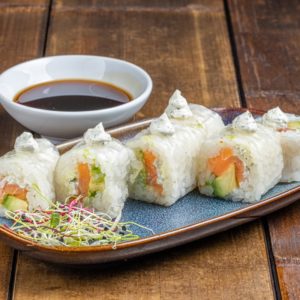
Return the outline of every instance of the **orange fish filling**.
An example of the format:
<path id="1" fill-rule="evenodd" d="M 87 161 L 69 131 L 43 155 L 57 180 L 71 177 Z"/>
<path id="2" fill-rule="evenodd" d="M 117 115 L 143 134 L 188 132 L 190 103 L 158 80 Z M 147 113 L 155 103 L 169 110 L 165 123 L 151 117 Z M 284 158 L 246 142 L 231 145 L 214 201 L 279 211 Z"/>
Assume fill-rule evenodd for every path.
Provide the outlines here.
<path id="1" fill-rule="evenodd" d="M 235 164 L 235 172 L 236 180 L 238 185 L 243 181 L 244 177 L 244 166 L 242 161 L 236 156 L 235 157 L 233 151 L 231 148 L 225 147 L 227 148 L 222 148 L 217 156 L 208 159 L 208 166 L 211 172 L 216 176 L 220 176 L 229 168 L 231 164 Z"/>
<path id="2" fill-rule="evenodd" d="M 143 153 L 144 162 L 147 175 L 146 180 L 147 185 L 149 185 L 153 187 L 160 195 L 163 193 L 163 187 L 162 185 L 158 183 L 158 177 L 157 170 L 154 163 L 157 159 L 157 158 L 154 153 L 148 150 L 144 150 Z"/>
<path id="3" fill-rule="evenodd" d="M 77 165 L 79 177 L 78 178 L 78 186 L 79 194 L 83 196 L 84 197 L 88 196 L 90 179 L 91 179 L 91 176 L 88 164 L 86 163 L 80 163 Z"/>
<path id="4" fill-rule="evenodd" d="M 22 188 L 20 187 L 16 184 L 11 183 L 7 183 L 1 188 L 0 189 L 0 202 L 1 204 L 6 195 L 14 196 L 15 197 L 22 200 L 27 200 L 26 196 L 27 196 L 28 191 L 26 188 Z"/>

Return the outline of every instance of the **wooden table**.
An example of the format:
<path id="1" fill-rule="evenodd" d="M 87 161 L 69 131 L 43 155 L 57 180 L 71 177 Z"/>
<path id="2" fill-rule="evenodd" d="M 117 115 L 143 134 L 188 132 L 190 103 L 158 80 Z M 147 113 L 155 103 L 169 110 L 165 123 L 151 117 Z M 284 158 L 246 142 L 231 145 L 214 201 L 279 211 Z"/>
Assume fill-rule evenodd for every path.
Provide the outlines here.
<path id="1" fill-rule="evenodd" d="M 156 116 L 163 111 L 170 95 L 175 88 L 180 88 L 188 100 L 212 107 L 230 107 L 239 106 L 266 109 L 279 105 L 286 111 L 300 113 L 300 107 L 296 105 L 300 100 L 300 2 L 296 0 L 287 1 L 271 0 L 165 0 L 122 0 L 0 0 L 0 43 L 1 71 L 19 62 L 41 56 L 73 53 L 109 56 L 128 60 L 146 69 L 153 78 L 154 88 L 150 100 L 136 118 Z M 300 202 L 272 215 L 244 226 L 180 247 L 107 269 L 71 269 L 36 261 L 0 243 L 0 299 L 217 299 L 247 299 L 300 298 Z M 25 129 L 1 109 L 0 124 L 1 155 L 12 148 L 15 137 Z"/>

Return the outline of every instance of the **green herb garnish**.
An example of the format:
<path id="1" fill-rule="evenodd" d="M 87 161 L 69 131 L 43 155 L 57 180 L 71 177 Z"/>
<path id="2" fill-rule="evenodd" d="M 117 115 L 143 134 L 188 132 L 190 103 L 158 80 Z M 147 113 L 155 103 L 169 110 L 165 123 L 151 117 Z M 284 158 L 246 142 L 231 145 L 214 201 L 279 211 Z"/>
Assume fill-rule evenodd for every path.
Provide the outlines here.
<path id="1" fill-rule="evenodd" d="M 60 215 L 59 213 L 55 213 L 55 212 L 51 214 L 50 223 L 50 227 L 54 228 L 57 227 L 58 223 L 59 225 L 60 219 Z"/>
<path id="2" fill-rule="evenodd" d="M 104 213 L 97 213 L 93 210 L 82 207 L 78 200 L 74 200 L 68 205 L 58 203 L 54 204 L 49 210 L 35 210 L 31 212 L 23 211 L 19 210 L 15 211 L 6 211 L 6 216 L 14 222 L 10 229 L 19 235 L 26 239 L 49 246 L 90 246 L 111 245 L 115 249 L 119 243 L 135 240 L 139 238 L 129 227 L 133 225 L 154 232 L 147 228 L 133 222 L 120 222 L 114 220 Z"/>

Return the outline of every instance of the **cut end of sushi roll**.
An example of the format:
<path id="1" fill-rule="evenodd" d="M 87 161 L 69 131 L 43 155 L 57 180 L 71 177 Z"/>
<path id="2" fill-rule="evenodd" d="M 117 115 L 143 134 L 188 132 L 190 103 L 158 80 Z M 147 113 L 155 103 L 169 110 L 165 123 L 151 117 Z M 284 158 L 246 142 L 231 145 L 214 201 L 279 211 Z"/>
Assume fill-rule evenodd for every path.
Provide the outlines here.
<path id="1" fill-rule="evenodd" d="M 206 151 L 202 161 L 199 176 L 199 188 L 200 192 L 206 195 L 238 201 L 248 202 L 252 203 L 260 200 L 262 195 L 279 182 L 283 166 L 283 161 L 279 138 L 272 130 L 256 123 L 252 116 L 249 112 L 245 112 L 236 118 L 230 126 L 229 124 L 222 133 L 222 137 L 217 137 L 209 141 L 205 147 Z"/>
<path id="2" fill-rule="evenodd" d="M 204 132 L 203 128 L 196 128 L 181 125 L 171 122 L 167 115 L 163 114 L 162 116 L 151 123 L 150 127 L 139 134 L 134 138 L 126 143 L 134 151 L 136 159 L 131 166 L 131 173 L 129 187 L 129 194 L 131 198 L 161 205 L 168 206 L 174 203 L 181 197 L 196 187 L 196 179 L 198 167 L 196 157 L 199 152 L 204 139 Z"/>
<path id="3" fill-rule="evenodd" d="M 204 185 L 200 187 L 200 192 L 209 196 L 214 196 L 218 197 L 225 198 L 230 195 L 233 191 L 239 187 L 243 181 L 245 176 L 245 166 L 242 160 L 238 156 L 234 154 L 234 148 L 228 146 L 222 147 L 216 155 L 208 158 L 207 163 L 207 171 L 208 175 Z"/>
<path id="4" fill-rule="evenodd" d="M 157 153 L 156 153 L 150 149 L 144 149 L 138 148 L 134 151 L 138 161 L 135 165 L 136 168 L 134 172 L 136 176 L 131 176 L 132 184 L 130 187 L 130 194 L 132 198 L 137 199 L 143 199 L 149 202 L 155 202 L 155 198 L 156 199 L 164 195 L 163 177 L 164 177 L 162 168 L 159 168 L 158 165 L 161 165 L 161 160 Z M 168 206 L 168 203 L 163 204 Z"/>
<path id="5" fill-rule="evenodd" d="M 131 197 L 135 199 L 139 199 L 151 202 L 156 202 L 156 199 L 160 199 L 165 195 L 164 180 L 165 175 L 163 171 L 165 167 L 163 158 L 157 150 L 153 146 L 151 140 L 153 140 L 151 136 L 152 135 L 156 136 L 161 139 L 167 138 L 172 136 L 175 134 L 175 130 L 166 113 L 165 113 L 158 118 L 152 121 L 148 131 L 149 135 L 145 135 L 140 138 L 144 141 L 139 145 L 139 144 L 133 147 L 136 159 L 134 163 L 131 166 L 131 175 L 130 179 L 131 183 L 129 188 Z M 171 205 L 174 201 L 161 201 L 161 205 Z M 129 147 L 131 144 L 129 141 Z"/>
<path id="6" fill-rule="evenodd" d="M 14 150 L 9 152 L 0 158 L 0 212 L 3 216 L 6 210 L 12 210 L 10 211 L 21 210 L 47 209 L 55 197 L 53 186 L 53 173 L 56 162 L 59 156 L 58 152 L 54 146 L 48 141 L 44 139 L 34 139 L 31 133 L 25 132 L 16 138 Z"/>
<path id="7" fill-rule="evenodd" d="M 88 129 L 84 135 L 84 141 L 80 143 L 69 151 L 63 154 L 58 161 L 55 172 L 55 187 L 58 200 L 62 202 L 68 202 L 75 199 L 83 204 L 83 206 L 93 208 L 109 215 L 114 218 L 118 216 L 121 212 L 128 194 L 127 183 L 130 162 L 133 157 L 132 151 L 124 146 L 118 141 L 112 138 L 104 129 L 101 123 L 94 128 Z"/>

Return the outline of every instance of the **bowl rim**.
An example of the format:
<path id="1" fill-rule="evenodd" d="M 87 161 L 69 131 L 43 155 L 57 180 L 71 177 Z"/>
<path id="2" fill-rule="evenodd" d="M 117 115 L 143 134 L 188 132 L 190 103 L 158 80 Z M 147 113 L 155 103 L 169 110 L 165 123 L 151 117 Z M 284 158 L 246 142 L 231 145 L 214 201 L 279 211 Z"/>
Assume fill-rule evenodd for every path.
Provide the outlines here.
<path id="1" fill-rule="evenodd" d="M 140 73 L 146 81 L 146 86 L 142 93 L 137 97 L 128 102 L 116 107 L 95 110 L 81 111 L 69 112 L 71 111 L 55 111 L 47 110 L 25 106 L 17 103 L 3 95 L 0 90 L 0 103 L 9 105 L 9 106 L 24 112 L 33 113 L 38 113 L 42 115 L 53 116 L 62 116 L 66 117 L 83 116 L 81 115 L 90 116 L 98 116 L 103 114 L 118 113 L 123 112 L 128 109 L 129 110 L 137 105 L 142 104 L 148 98 L 152 91 L 153 86 L 153 82 L 150 76 L 144 69 L 137 65 L 125 60 L 110 57 L 93 55 L 68 54 L 66 55 L 59 55 L 47 56 L 33 59 L 22 62 L 11 67 L 0 73 L 0 81 L 2 76 L 16 69 L 25 64 L 37 61 L 50 59 L 63 58 L 85 58 L 83 57 L 101 59 L 105 61 L 110 61 L 118 63 L 124 64 L 132 68 L 136 71 Z M 67 79 L 82 79 L 79 77 L 69 78 Z"/>

